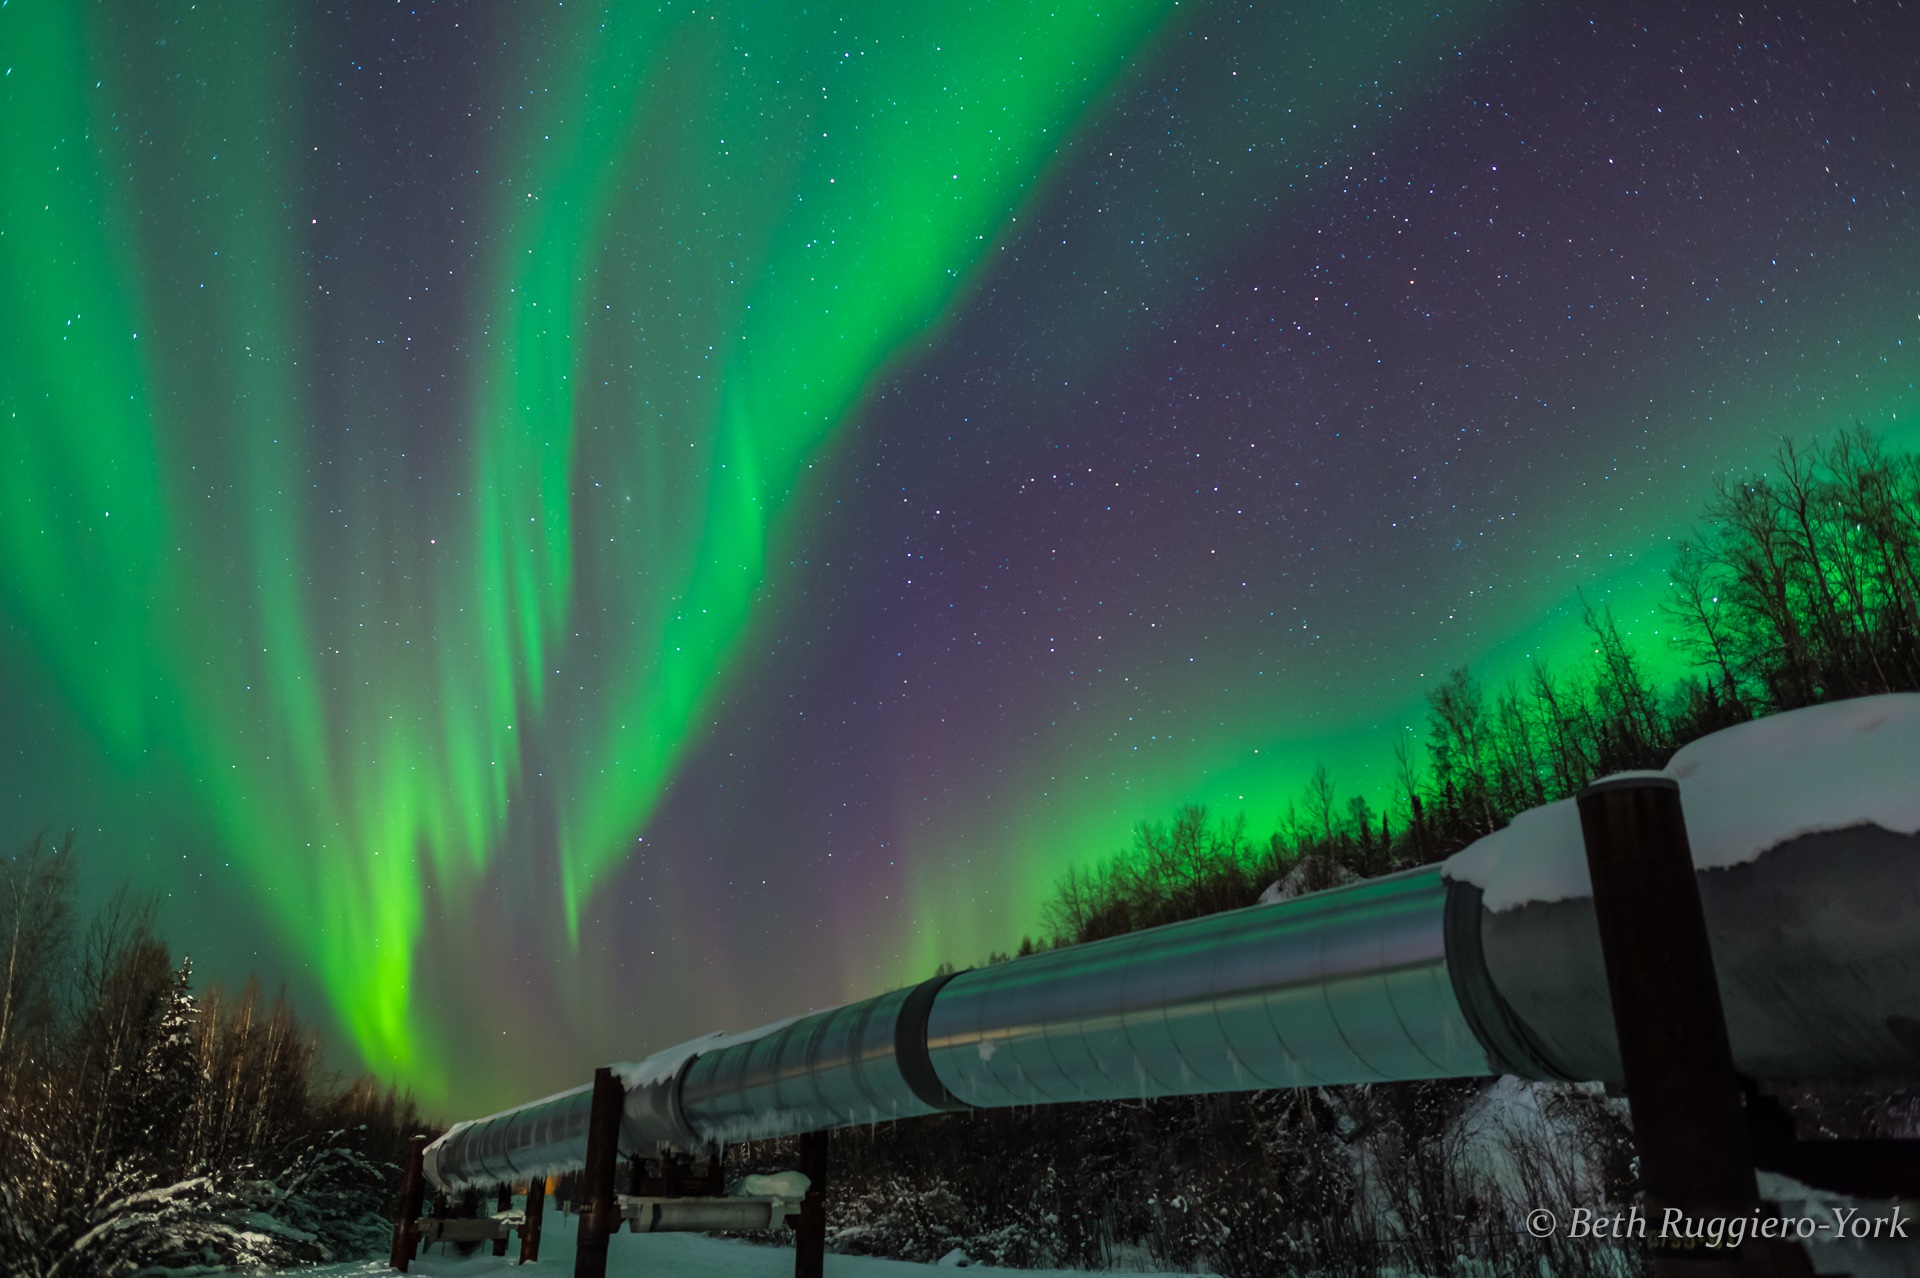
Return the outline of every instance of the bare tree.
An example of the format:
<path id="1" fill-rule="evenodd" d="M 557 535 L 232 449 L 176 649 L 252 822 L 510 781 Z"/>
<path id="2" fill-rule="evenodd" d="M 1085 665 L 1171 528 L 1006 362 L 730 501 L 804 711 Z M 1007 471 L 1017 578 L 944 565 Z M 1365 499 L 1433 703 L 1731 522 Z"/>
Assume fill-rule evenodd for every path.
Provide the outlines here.
<path id="1" fill-rule="evenodd" d="M 1305 800 L 1308 814 L 1324 851 L 1330 855 L 1334 849 L 1334 829 L 1336 788 L 1324 763 L 1317 763 L 1307 785 Z"/>
<path id="2" fill-rule="evenodd" d="M 0 932 L 6 942 L 3 983 L 0 987 L 0 1085 L 11 1085 L 21 1029 L 40 1029 L 52 1024 L 58 992 L 58 963 L 69 942 L 73 880 L 73 838 L 71 832 L 56 846 L 37 834 L 19 856 L 0 862 Z"/>
<path id="3" fill-rule="evenodd" d="M 1481 687 L 1465 667 L 1452 669 L 1445 680 L 1429 692 L 1429 742 L 1437 774 L 1445 789 L 1457 794 L 1457 803 L 1463 808 L 1478 807 L 1479 833 L 1490 833 L 1497 825 L 1490 797 L 1487 772 L 1488 727 Z"/>

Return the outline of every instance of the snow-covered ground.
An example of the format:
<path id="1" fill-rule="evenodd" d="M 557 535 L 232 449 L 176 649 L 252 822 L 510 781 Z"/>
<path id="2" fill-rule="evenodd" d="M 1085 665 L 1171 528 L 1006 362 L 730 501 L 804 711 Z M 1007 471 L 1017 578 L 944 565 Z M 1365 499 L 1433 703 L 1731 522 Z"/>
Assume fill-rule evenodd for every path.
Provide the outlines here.
<path id="1" fill-rule="evenodd" d="M 790 1247 L 775 1247 L 691 1233 L 639 1234 L 621 1233 L 610 1242 L 608 1278 L 792 1278 L 795 1256 Z M 414 1261 L 408 1274 L 429 1278 L 559 1278 L 572 1275 L 574 1260 L 573 1217 L 547 1216 L 540 1261 L 526 1266 L 517 1265 L 518 1238 L 509 1243 L 509 1256 L 496 1258 L 485 1247 L 480 1254 L 463 1257 L 436 1245 Z M 957 1267 L 965 1258 L 955 1253 L 937 1265 L 876 1258 L 828 1254 L 824 1267 L 827 1278 L 922 1278 Z M 383 1259 L 286 1272 L 289 1278 L 369 1278 L 393 1273 Z M 1087 1278 L 1083 1270 L 1016 1270 L 969 1264 L 964 1267 L 975 1274 L 1019 1275 L 1023 1278 Z M 1125 1270 L 1135 1278 L 1197 1278 L 1165 1271 Z"/>
<path id="2" fill-rule="evenodd" d="M 608 1278 L 788 1278 L 793 1272 L 793 1251 L 700 1234 L 621 1234 L 609 1249 Z M 484 1253 L 461 1257 L 437 1247 L 415 1260 L 409 1273 L 424 1278 L 563 1278 L 572 1274 L 574 1258 L 571 1232 L 549 1234 L 541 1261 L 523 1267 L 516 1263 L 517 1239 L 502 1259 Z M 1810 1249 L 1816 1274 L 1858 1278 L 1911 1278 L 1920 1273 L 1920 1258 L 1913 1245 L 1888 1241 L 1858 1242 L 1816 1241 Z M 829 1254 L 823 1267 L 828 1278 L 925 1278 L 957 1266 L 951 1263 L 929 1264 Z M 1771 1178 L 1762 1189 L 1783 1199 L 1788 1215 L 1826 1215 L 1834 1204 L 1854 1202 Z M 383 1259 L 285 1272 L 285 1278 L 371 1278 L 392 1273 Z M 967 1266 L 969 1273 L 1018 1275 L 1022 1278 L 1088 1278 L 1084 1271 L 1003 1269 L 987 1266 Z M 1133 1278 L 1196 1278 L 1162 1271 L 1125 1271 Z M 1891 1205 L 1858 1203 L 1872 1215 L 1885 1214 Z"/>

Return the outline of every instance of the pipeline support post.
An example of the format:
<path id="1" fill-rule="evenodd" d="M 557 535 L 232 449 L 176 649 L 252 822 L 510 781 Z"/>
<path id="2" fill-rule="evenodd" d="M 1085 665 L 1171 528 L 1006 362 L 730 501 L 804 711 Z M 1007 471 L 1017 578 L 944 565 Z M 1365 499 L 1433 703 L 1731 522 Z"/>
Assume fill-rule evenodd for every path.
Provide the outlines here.
<path id="1" fill-rule="evenodd" d="M 520 1244 L 519 1263 L 524 1265 L 538 1261 L 547 1185 L 547 1177 L 535 1176 L 530 1180 Z"/>
<path id="2" fill-rule="evenodd" d="M 390 1268 L 406 1273 L 418 1248 L 418 1221 L 424 1202 L 425 1185 L 423 1158 L 427 1140 L 425 1136 L 417 1135 L 408 1139 L 390 1254 Z"/>
<path id="3" fill-rule="evenodd" d="M 512 1187 L 510 1183 L 503 1182 L 497 1187 L 496 1204 L 496 1215 L 510 1211 L 512 1204 Z M 498 1258 L 506 1255 L 507 1245 L 507 1235 L 503 1234 L 494 1240 L 491 1253 Z"/>
<path id="4" fill-rule="evenodd" d="M 1660 1235 L 1663 1212 L 1676 1209 L 1692 1220 L 1749 1215 L 1760 1203 L 1739 1088 L 1677 783 L 1660 773 L 1629 773 L 1595 782 L 1577 796 L 1601 945 L 1651 1229 L 1649 1247 L 1655 1278 L 1791 1271 L 1802 1267 L 1763 1244 L 1748 1243 L 1745 1264 L 1737 1251 L 1700 1250 L 1702 1240 Z"/>
<path id="5" fill-rule="evenodd" d="M 794 1223 L 795 1237 L 795 1278 L 823 1278 L 826 1222 L 824 1196 L 827 1189 L 829 1133 L 823 1130 L 801 1133 L 798 1138 L 798 1170 L 808 1178 L 809 1186 L 802 1200 L 801 1209 Z"/>
<path id="6" fill-rule="evenodd" d="M 618 1165 L 618 1146 L 625 1091 L 611 1069 L 603 1066 L 595 1071 L 582 1178 L 574 1278 L 605 1278 L 609 1240 L 620 1224 L 615 1178 Z"/>

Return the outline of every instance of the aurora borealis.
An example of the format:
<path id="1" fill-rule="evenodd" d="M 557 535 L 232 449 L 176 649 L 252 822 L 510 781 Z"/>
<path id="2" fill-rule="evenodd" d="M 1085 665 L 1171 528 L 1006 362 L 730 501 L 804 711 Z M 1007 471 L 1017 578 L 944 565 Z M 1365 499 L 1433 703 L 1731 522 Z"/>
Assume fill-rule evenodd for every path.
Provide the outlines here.
<path id="1" fill-rule="evenodd" d="M 592 1064 L 889 987 L 1018 941 L 1052 878 L 1192 799 L 1268 827 L 1321 760 L 1349 791 L 1383 789 L 1391 732 L 1418 719 L 1424 680 L 1461 662 L 1497 679 L 1531 653 L 1577 660 L 1576 591 L 1611 604 L 1650 658 L 1669 663 L 1654 608 L 1669 553 L 1723 473 L 1762 466 L 1778 442 L 1862 421 L 1913 447 L 1920 334 L 1918 19 L 1891 3 L 1811 13 L 1510 5 L 968 4 L 92 4 L 7 0 L 0 17 L 0 835 L 75 828 L 98 891 L 121 878 L 163 894 L 162 925 L 205 975 L 278 981 L 335 1034 L 337 1053 L 463 1111 L 577 1082 Z"/>

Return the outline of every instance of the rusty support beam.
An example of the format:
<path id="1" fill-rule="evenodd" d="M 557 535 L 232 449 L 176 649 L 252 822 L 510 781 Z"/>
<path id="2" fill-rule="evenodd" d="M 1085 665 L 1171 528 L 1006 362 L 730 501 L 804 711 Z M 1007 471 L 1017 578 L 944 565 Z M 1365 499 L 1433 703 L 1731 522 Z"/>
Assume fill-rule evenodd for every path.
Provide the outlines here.
<path id="1" fill-rule="evenodd" d="M 405 1157 L 393 1236 L 390 1251 L 390 1268 L 406 1273 L 418 1247 L 418 1221 L 424 1201 L 426 1183 L 423 1168 L 423 1155 L 428 1138 L 417 1135 L 409 1139 Z"/>
<path id="2" fill-rule="evenodd" d="M 1662 1232 L 1666 1212 L 1676 1210 L 1689 1219 L 1748 1216 L 1760 1207 L 1739 1082 L 1736 1075 L 1677 782 L 1659 773 L 1629 774 L 1599 781 L 1578 793 L 1577 801 L 1649 1221 L 1648 1245 L 1655 1278 L 1717 1278 L 1721 1275 L 1808 1272 L 1804 1251 L 1764 1242 L 1714 1250 L 1683 1234 Z"/>
<path id="3" fill-rule="evenodd" d="M 521 1238 L 519 1264 L 534 1263 L 538 1260 L 546 1194 L 547 1178 L 536 1176 L 530 1181 Z"/>
<path id="4" fill-rule="evenodd" d="M 795 1234 L 795 1278 L 823 1278 L 825 1247 L 825 1193 L 827 1188 L 829 1133 L 825 1131 L 811 1131 L 798 1136 L 798 1170 L 809 1179 L 809 1187 L 802 1201 L 800 1213 L 793 1223 Z"/>
<path id="5" fill-rule="evenodd" d="M 595 1072 L 585 1155 L 586 1162 L 581 1177 L 581 1206 L 578 1223 L 574 1278 L 605 1278 L 609 1238 L 619 1229 L 620 1221 L 616 1189 L 620 1127 L 626 1092 L 610 1068 L 602 1067 Z"/>
<path id="6" fill-rule="evenodd" d="M 496 1198 L 496 1215 L 511 1210 L 513 1197 L 511 1184 L 502 1182 L 498 1187 Z M 497 1257 L 505 1256 L 507 1248 L 507 1238 L 504 1233 L 493 1241 L 492 1254 Z"/>

